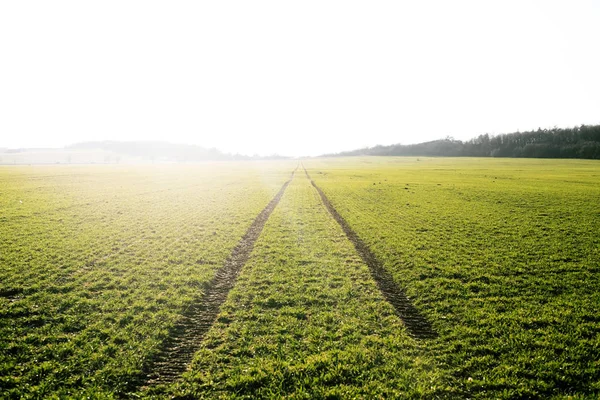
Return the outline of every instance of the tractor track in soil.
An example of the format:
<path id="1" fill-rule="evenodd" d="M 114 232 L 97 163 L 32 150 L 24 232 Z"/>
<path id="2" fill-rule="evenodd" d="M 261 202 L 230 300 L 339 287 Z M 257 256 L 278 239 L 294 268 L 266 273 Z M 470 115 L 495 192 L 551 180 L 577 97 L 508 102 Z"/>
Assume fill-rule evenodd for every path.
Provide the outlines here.
<path id="1" fill-rule="evenodd" d="M 341 227 L 348 238 L 353 244 L 360 256 L 367 265 L 378 287 L 387 301 L 393 306 L 397 314 L 404 324 L 410 336 L 419 339 L 435 339 L 438 335 L 431 324 L 412 303 L 402 288 L 397 285 L 390 272 L 386 270 L 364 241 L 358 236 L 345 220 L 337 211 L 324 193 L 315 183 L 311 178 L 306 168 L 302 165 L 305 174 L 311 184 L 316 190 L 320 196 L 323 203 L 331 215 Z"/>
<path id="2" fill-rule="evenodd" d="M 168 338 L 163 344 L 159 355 L 150 360 L 143 369 L 141 377 L 137 382 L 137 388 L 150 387 L 155 385 L 171 383 L 177 380 L 187 369 L 194 355 L 201 345 L 204 336 L 216 320 L 221 307 L 234 285 L 241 270 L 248 260 L 255 244 L 262 231 L 265 224 L 282 197 L 286 189 L 291 182 L 297 169 L 292 172 L 290 179 L 286 181 L 275 196 L 259 214 L 234 248 L 222 267 L 216 272 L 214 277 L 208 284 L 204 294 L 184 311 L 181 318 L 172 330 Z"/>

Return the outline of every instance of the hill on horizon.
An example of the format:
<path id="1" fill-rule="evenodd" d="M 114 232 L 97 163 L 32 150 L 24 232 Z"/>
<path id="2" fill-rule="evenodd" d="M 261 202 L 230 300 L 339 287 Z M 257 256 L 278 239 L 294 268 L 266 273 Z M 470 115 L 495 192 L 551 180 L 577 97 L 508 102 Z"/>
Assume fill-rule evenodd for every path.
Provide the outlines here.
<path id="1" fill-rule="evenodd" d="M 232 161 L 278 159 L 284 159 L 289 157 L 274 155 L 264 157 L 256 155 L 252 156 L 225 153 L 215 148 L 207 148 L 196 145 L 179 144 L 162 141 L 91 141 L 77 143 L 60 148 L 24 148 L 16 149 L 0 148 L 0 164 L 100 164 L 154 162 L 181 162 Z"/>

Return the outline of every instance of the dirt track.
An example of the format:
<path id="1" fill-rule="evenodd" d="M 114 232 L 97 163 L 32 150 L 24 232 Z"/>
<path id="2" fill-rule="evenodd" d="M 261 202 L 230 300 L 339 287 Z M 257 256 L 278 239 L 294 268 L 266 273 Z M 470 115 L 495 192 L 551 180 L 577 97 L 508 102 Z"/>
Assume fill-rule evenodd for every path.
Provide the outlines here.
<path id="1" fill-rule="evenodd" d="M 433 329 L 430 323 L 414 306 L 403 290 L 395 282 L 391 274 L 387 271 L 365 243 L 353 230 L 333 206 L 322 190 L 313 181 L 304 166 L 302 165 L 306 176 L 319 194 L 322 201 L 332 216 L 342 228 L 348 238 L 352 243 L 363 260 L 368 266 L 372 276 L 376 282 L 378 287 L 386 299 L 395 309 L 398 315 L 404 323 L 409 334 L 413 337 L 419 339 L 429 339 L 437 337 L 437 333 Z"/>
<path id="2" fill-rule="evenodd" d="M 145 382 L 141 386 L 149 386 L 173 382 L 186 370 L 194 355 L 201 345 L 203 337 L 213 324 L 219 312 L 221 306 L 227 298 L 229 292 L 234 286 L 238 275 L 242 268 L 248 260 L 256 241 L 269 217 L 277 205 L 294 176 L 295 170 L 288 181 L 284 184 L 276 195 L 255 219 L 245 234 L 236 245 L 224 264 L 216 273 L 214 278 L 210 281 L 204 294 L 185 311 L 181 319 L 172 331 L 159 356 L 149 362 L 145 369 Z"/>

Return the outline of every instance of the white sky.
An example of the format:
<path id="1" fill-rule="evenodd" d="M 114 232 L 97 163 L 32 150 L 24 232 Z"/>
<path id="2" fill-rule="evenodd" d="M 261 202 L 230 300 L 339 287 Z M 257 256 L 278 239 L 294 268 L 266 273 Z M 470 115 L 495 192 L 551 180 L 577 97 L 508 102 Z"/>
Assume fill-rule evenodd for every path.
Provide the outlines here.
<path id="1" fill-rule="evenodd" d="M 545 127 L 600 123 L 600 0 L 591 1 L 305 1 L 56 1 L 0 1 L 0 147 L 58 147 L 87 140 L 163 140 L 214 147 L 230 152 L 296 155 L 314 155 L 378 144 L 413 143 L 450 136 L 466 140 L 482 133 L 501 133 Z"/>

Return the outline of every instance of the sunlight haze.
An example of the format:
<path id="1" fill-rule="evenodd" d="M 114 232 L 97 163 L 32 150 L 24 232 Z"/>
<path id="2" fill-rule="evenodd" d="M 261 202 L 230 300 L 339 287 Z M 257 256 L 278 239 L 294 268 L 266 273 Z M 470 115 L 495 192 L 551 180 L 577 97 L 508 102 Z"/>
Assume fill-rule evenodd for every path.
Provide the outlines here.
<path id="1" fill-rule="evenodd" d="M 414 143 L 451 136 L 463 140 L 485 133 L 504 133 L 548 127 L 600 123 L 600 65 L 599 38 L 600 2 L 591 1 L 507 1 L 503 2 L 445 1 L 402 2 L 398 1 L 209 2 L 123 1 L 85 2 L 75 1 L 35 2 L 5 1 L 0 4 L 0 147 L 60 147 L 77 142 L 97 140 L 159 140 L 210 147 L 245 154 L 317 155 L 379 144 Z"/>

